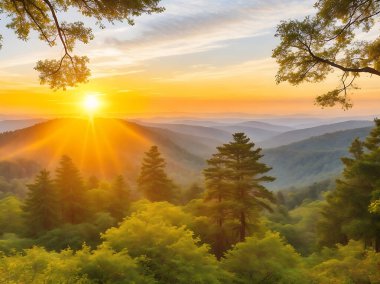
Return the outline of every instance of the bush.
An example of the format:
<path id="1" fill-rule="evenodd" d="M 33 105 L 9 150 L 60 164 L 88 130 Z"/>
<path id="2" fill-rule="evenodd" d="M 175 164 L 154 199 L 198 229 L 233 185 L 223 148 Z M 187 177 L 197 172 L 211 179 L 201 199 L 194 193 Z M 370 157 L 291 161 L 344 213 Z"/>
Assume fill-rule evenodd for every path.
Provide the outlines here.
<path id="1" fill-rule="evenodd" d="M 248 284 L 257 283 L 307 283 L 307 281 L 302 267 L 301 258 L 291 246 L 285 243 L 278 233 L 267 232 L 263 238 L 255 237 L 248 237 L 245 242 L 239 243 L 225 255 L 221 262 L 221 267 L 233 274 L 233 283 L 244 283 Z"/>

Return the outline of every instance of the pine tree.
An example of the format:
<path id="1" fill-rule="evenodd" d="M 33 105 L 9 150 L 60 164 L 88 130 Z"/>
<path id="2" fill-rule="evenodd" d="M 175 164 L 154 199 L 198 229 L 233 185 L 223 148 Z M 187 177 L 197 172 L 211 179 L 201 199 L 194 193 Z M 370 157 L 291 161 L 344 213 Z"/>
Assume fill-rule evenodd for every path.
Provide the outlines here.
<path id="1" fill-rule="evenodd" d="M 187 204 L 189 202 L 194 199 L 201 199 L 204 192 L 204 188 L 203 188 L 197 183 L 193 183 L 183 194 L 183 204 Z"/>
<path id="2" fill-rule="evenodd" d="M 230 175 L 230 169 L 226 167 L 225 160 L 223 156 L 219 153 L 211 155 L 213 156 L 207 161 L 208 167 L 204 170 L 204 174 L 206 183 L 206 190 L 204 199 L 208 204 L 209 215 L 216 225 L 212 235 L 214 240 L 212 246 L 213 253 L 220 259 L 225 251 L 229 248 L 229 242 L 227 234 L 228 228 L 228 224 L 225 223 L 226 219 L 228 220 L 230 209 L 229 201 L 232 195 L 231 188 L 228 179 Z"/>
<path id="3" fill-rule="evenodd" d="M 254 144 L 250 140 L 244 133 L 237 133 L 233 135 L 233 141 L 227 144 L 217 147 L 218 153 L 214 154 L 211 159 L 207 161 L 209 167 L 204 172 L 206 183 L 206 190 L 205 199 L 210 205 L 210 216 L 216 221 L 217 227 L 216 238 L 214 246 L 214 251 L 219 258 L 228 247 L 237 241 L 230 238 L 231 233 L 226 232 L 231 230 L 231 225 L 237 224 L 238 230 L 239 241 L 244 241 L 250 226 L 263 208 L 271 210 L 269 203 L 275 200 L 274 196 L 261 184 L 264 182 L 274 181 L 274 178 L 263 175 L 271 169 L 259 161 L 262 157 L 260 148 L 256 149 Z"/>
<path id="4" fill-rule="evenodd" d="M 28 191 L 23 209 L 26 217 L 26 224 L 28 228 L 28 233 L 34 235 L 51 229 L 58 225 L 59 217 L 58 197 L 52 180 L 48 171 L 42 170 L 36 177 L 34 183 L 27 185 Z"/>
<path id="5" fill-rule="evenodd" d="M 56 177 L 55 182 L 58 193 L 60 204 L 62 220 L 64 222 L 75 224 L 83 222 L 86 217 L 85 190 L 82 179 L 78 170 L 71 159 L 67 156 L 63 156 L 60 161 L 58 168 L 56 170 Z"/>
<path id="6" fill-rule="evenodd" d="M 255 144 L 243 133 L 235 133 L 233 136 L 233 141 L 218 148 L 219 152 L 225 157 L 225 166 L 230 169 L 231 174 L 228 178 L 232 188 L 232 199 L 235 204 L 232 209 L 234 217 L 239 221 L 239 241 L 244 241 L 249 227 L 249 221 L 257 218 L 258 212 L 264 209 L 272 210 L 268 202 L 274 202 L 275 199 L 272 193 L 266 189 L 262 183 L 274 181 L 273 177 L 264 175 L 272 169 L 259 161 L 263 157 L 261 148 L 255 148 Z"/>
<path id="7" fill-rule="evenodd" d="M 372 246 L 376 251 L 380 251 L 380 215 L 371 213 L 370 206 L 380 195 L 380 120 L 376 119 L 375 122 L 376 125 L 364 142 L 355 139 L 349 150 L 352 157 L 348 158 L 342 158 L 342 161 L 345 166 L 341 177 L 337 180 L 335 190 L 330 193 L 326 199 L 327 203 L 323 209 L 322 214 L 323 218 L 319 224 L 320 242 L 323 245 L 327 245 L 331 246 L 337 243 L 346 244 L 349 239 L 362 240 L 366 246 Z"/>
<path id="8" fill-rule="evenodd" d="M 146 152 L 143 161 L 140 174 L 138 178 L 138 190 L 142 193 L 144 197 L 153 202 L 164 201 L 173 201 L 174 197 L 174 186 L 173 182 L 169 179 L 165 171 L 165 160 L 162 158 L 157 146 L 152 146 L 148 152 Z"/>
<path id="9" fill-rule="evenodd" d="M 126 212 L 129 205 L 131 201 L 130 198 L 130 189 L 123 176 L 119 174 L 116 178 L 112 184 L 111 189 L 111 198 L 110 211 L 112 216 L 118 220 L 122 220 L 121 219 L 126 216 Z"/>

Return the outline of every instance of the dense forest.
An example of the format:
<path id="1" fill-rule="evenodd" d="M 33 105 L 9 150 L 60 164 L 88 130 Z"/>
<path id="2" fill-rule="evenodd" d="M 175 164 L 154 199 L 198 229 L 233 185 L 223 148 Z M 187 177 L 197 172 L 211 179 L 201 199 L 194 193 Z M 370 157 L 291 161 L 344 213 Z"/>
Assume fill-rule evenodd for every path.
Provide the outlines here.
<path id="1" fill-rule="evenodd" d="M 276 177 L 269 174 L 271 168 L 263 162 L 263 152 L 243 133 L 234 134 L 231 141 L 217 147 L 203 171 L 204 184 L 194 183 L 183 189 L 167 173 L 165 158 L 155 145 L 146 151 L 136 182 L 128 180 L 122 175 L 115 176 L 113 180 L 102 180 L 94 176 L 84 177 L 70 157 L 63 155 L 55 171 L 39 170 L 35 163 L 22 160 L 1 162 L 0 238 L 0 277 L 3 283 L 380 283 L 380 193 L 379 188 L 380 120 L 375 120 L 375 126 L 365 140 L 354 139 L 349 149 L 350 156 L 341 158 L 345 169 L 337 180 L 326 180 L 301 188 L 290 188 L 274 192 L 268 189 Z"/>

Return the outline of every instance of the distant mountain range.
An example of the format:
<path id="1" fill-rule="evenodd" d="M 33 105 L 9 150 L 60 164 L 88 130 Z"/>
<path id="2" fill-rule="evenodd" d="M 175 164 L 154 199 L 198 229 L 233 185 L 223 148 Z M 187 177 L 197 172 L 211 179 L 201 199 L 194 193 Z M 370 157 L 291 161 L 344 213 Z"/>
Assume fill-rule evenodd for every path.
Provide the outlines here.
<path id="1" fill-rule="evenodd" d="M 278 179 L 270 185 L 273 188 L 282 188 L 286 187 L 307 185 L 327 178 L 333 178 L 340 174 L 343 168 L 341 158 L 348 155 L 348 149 L 354 139 L 357 137 L 363 140 L 369 133 L 372 127 L 365 127 L 326 134 L 301 141 L 277 148 L 264 150 L 264 155 L 263 160 L 274 169 L 269 173 Z"/>
<path id="2" fill-rule="evenodd" d="M 318 126 L 304 129 L 300 129 L 294 130 L 279 134 L 259 143 L 259 145 L 265 148 L 273 148 L 289 144 L 307 139 L 313 137 L 319 136 L 324 134 L 329 133 L 357 128 L 370 127 L 374 125 L 373 121 L 347 121 L 331 124 Z"/>
<path id="3" fill-rule="evenodd" d="M 254 121 L 238 122 L 234 124 L 219 124 L 211 126 L 174 123 L 130 122 L 118 119 L 98 119 L 92 120 L 67 118 L 47 121 L 26 128 L 0 134 L 0 157 L 5 160 L 21 158 L 35 161 L 45 168 L 53 169 L 62 155 L 69 155 L 85 175 L 95 174 L 101 177 L 109 177 L 119 174 L 125 174 L 132 182 L 136 179 L 144 153 L 153 145 L 157 145 L 167 160 L 168 171 L 171 177 L 181 184 L 187 184 L 194 181 L 201 181 L 202 177 L 201 173 L 207 160 L 219 144 L 230 142 L 232 133 L 244 131 L 256 142 L 266 135 L 273 137 L 257 143 L 265 147 L 263 160 L 274 169 L 269 173 L 276 177 L 276 181 L 267 186 L 273 189 L 304 185 L 338 175 L 342 168 L 340 158 L 347 155 L 347 149 L 355 137 L 363 138 L 370 132 L 371 121 L 350 121 L 303 129 L 293 130 L 291 127 Z M 276 148 L 269 148 L 269 146 L 287 144 Z"/>

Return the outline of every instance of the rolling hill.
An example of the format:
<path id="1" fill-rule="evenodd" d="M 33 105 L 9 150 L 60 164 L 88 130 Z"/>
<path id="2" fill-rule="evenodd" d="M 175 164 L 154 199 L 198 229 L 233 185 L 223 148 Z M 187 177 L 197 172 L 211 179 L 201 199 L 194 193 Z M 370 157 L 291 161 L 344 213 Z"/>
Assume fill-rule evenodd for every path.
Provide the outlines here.
<path id="1" fill-rule="evenodd" d="M 274 124 L 258 121 L 246 121 L 244 122 L 243 122 L 235 124 L 237 126 L 244 126 L 249 127 L 256 128 L 278 132 L 284 132 L 294 130 L 294 128 L 287 126 L 282 125 Z"/>
<path id="2" fill-rule="evenodd" d="M 71 118 L 69 119 L 58 119 L 45 122 L 20 130 L 0 134 L 0 157 L 4 160 L 26 159 L 38 162 L 41 166 L 51 169 L 55 167 L 62 155 L 69 155 L 85 175 L 95 174 L 100 177 L 111 177 L 121 173 L 126 175 L 132 182 L 136 179 L 144 152 L 152 145 L 157 145 L 166 159 L 170 176 L 181 184 L 186 184 L 196 181 L 200 181 L 202 177 L 201 172 L 206 165 L 205 161 L 215 150 L 215 146 L 221 143 L 221 139 L 230 135 L 217 130 L 195 126 L 191 128 L 180 126 L 178 128 L 166 125 L 170 129 L 148 126 L 116 119 L 97 119 L 93 121 Z M 263 161 L 273 168 L 270 174 L 278 179 L 267 186 L 274 189 L 305 185 L 338 175 L 342 168 L 340 158 L 347 155 L 347 150 L 352 141 L 356 137 L 364 138 L 370 131 L 370 127 L 365 127 L 330 133 L 306 139 L 292 144 L 270 149 L 264 149 Z M 222 142 L 229 142 L 230 137 Z"/>
<path id="3" fill-rule="evenodd" d="M 336 123 L 314 127 L 289 131 L 275 136 L 260 142 L 259 145 L 264 148 L 273 148 L 285 145 L 304 140 L 309 138 L 318 136 L 323 135 L 327 133 L 333 133 L 338 131 L 342 131 L 346 130 L 374 126 L 373 121 L 346 121 L 342 122 Z"/>
<path id="4" fill-rule="evenodd" d="M 22 120 L 4 120 L 0 121 L 0 133 L 5 132 L 12 131 L 25 128 L 39 123 L 45 121 L 44 119 L 26 119 Z"/>
<path id="5" fill-rule="evenodd" d="M 269 130 L 253 127 L 242 125 L 228 125 L 224 126 L 214 126 L 214 128 L 228 132 L 231 134 L 238 132 L 244 132 L 249 138 L 255 142 L 263 141 L 264 140 L 269 139 L 279 134 L 281 132 L 270 130 Z"/>
<path id="6" fill-rule="evenodd" d="M 152 127 L 165 129 L 179 133 L 190 135 L 197 136 L 201 139 L 205 138 L 210 139 L 215 141 L 215 147 L 220 144 L 230 140 L 231 136 L 230 132 L 225 131 L 211 127 L 200 126 L 196 125 L 178 124 L 158 123 L 154 123 L 138 122 L 140 125 Z"/>
<path id="7" fill-rule="evenodd" d="M 0 134 L 0 156 L 5 160 L 9 160 L 21 158 L 35 161 L 50 169 L 56 166 L 58 161 L 63 154 L 71 157 L 85 175 L 95 174 L 101 177 L 108 177 L 122 173 L 134 179 L 137 175 L 144 152 L 152 145 L 157 145 L 167 159 L 168 168 L 173 177 L 180 182 L 184 182 L 199 176 L 199 172 L 204 165 L 204 160 L 200 157 L 213 150 L 209 145 L 214 142 L 202 139 L 203 144 L 198 137 L 177 133 L 168 130 L 141 126 L 137 124 L 115 119 L 97 119 L 91 122 L 86 119 L 58 119 L 45 122 L 20 130 Z"/>
<path id="8" fill-rule="evenodd" d="M 269 186 L 272 188 L 281 188 L 293 186 L 302 186 L 339 175 L 342 169 L 342 165 L 340 158 L 348 155 L 348 148 L 356 137 L 358 137 L 363 140 L 372 128 L 368 127 L 336 132 L 311 138 L 295 143 L 277 148 L 264 150 L 264 154 L 263 161 L 273 168 L 270 174 L 278 179 Z"/>

